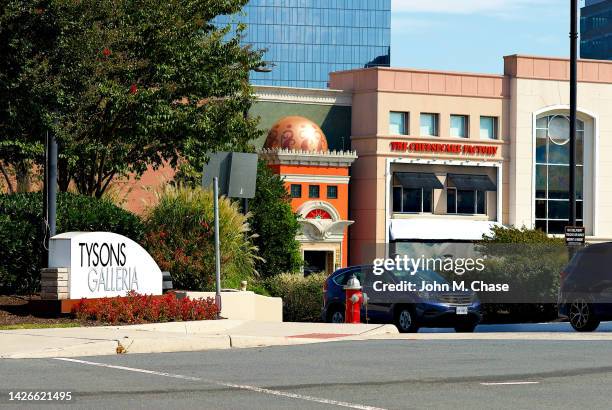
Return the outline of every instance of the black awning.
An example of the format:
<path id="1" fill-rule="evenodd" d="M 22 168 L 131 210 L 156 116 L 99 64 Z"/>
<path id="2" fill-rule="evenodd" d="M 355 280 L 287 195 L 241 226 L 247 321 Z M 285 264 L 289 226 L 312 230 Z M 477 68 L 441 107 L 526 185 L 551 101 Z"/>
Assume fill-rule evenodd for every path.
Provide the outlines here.
<path id="1" fill-rule="evenodd" d="M 443 185 L 433 173 L 423 173 L 403 172 L 393 174 L 397 179 L 401 185 L 405 188 L 416 188 L 439 189 L 444 189 Z"/>
<path id="2" fill-rule="evenodd" d="M 457 189 L 464 190 L 492 191 L 498 190 L 494 182 L 486 175 L 479 175 L 457 174 L 448 174 L 448 179 Z"/>

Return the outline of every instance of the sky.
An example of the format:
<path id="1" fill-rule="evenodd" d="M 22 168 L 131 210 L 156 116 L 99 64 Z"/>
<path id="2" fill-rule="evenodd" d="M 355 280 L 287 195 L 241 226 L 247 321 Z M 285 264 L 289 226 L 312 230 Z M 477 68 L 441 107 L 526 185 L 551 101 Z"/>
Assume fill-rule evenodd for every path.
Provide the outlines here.
<path id="1" fill-rule="evenodd" d="M 503 56 L 517 54 L 569 57 L 570 1 L 566 0 L 392 0 L 391 45 L 391 66 L 400 67 L 499 74 L 503 74 Z M 579 7 L 583 6 L 584 0 L 579 0 Z"/>

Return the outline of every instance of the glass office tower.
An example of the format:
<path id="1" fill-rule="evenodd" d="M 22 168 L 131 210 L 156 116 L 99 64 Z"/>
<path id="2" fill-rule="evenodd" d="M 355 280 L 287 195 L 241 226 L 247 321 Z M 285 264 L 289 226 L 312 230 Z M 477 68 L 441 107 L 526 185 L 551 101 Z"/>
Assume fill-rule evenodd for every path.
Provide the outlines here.
<path id="1" fill-rule="evenodd" d="M 592 59 L 599 59 L 612 60 L 612 0 L 586 0 L 585 5 L 581 10 L 580 27 L 581 25 L 580 50 L 581 58 Z"/>
<path id="2" fill-rule="evenodd" d="M 245 41 L 259 49 L 267 49 L 263 60 L 274 65 L 269 72 L 256 72 L 251 75 L 252 84 L 259 85 L 284 86 L 310 88 L 327 88 L 328 76 L 329 72 L 365 67 L 390 65 L 390 34 L 391 0 L 251 0 L 240 15 L 218 17 L 215 23 L 220 24 L 244 22 L 248 26 Z"/>

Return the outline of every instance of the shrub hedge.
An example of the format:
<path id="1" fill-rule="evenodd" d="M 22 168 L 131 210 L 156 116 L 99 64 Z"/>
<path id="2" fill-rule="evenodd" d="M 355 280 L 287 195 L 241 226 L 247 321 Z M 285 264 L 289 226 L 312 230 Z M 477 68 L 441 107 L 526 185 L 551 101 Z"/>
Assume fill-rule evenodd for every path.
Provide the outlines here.
<path id="1" fill-rule="evenodd" d="M 560 273 L 568 261 L 568 257 L 563 238 L 550 237 L 543 231 L 524 228 L 506 227 L 494 227 L 491 236 L 485 237 L 480 243 L 480 248 L 488 257 L 485 271 L 476 278 L 495 283 L 511 283 L 514 292 L 532 296 L 535 303 L 483 303 L 482 309 L 484 316 L 484 322 L 495 323 L 539 322 L 553 320 L 558 317 L 556 303 L 546 303 L 537 301 L 555 301 L 558 293 Z"/>
<path id="2" fill-rule="evenodd" d="M 309 275 L 305 277 L 301 274 L 296 274 L 284 273 L 267 279 L 266 282 L 272 296 L 283 298 L 283 320 L 291 322 L 316 321 L 320 321 L 323 298 L 323 285 L 327 275 L 322 273 Z"/>
<path id="3" fill-rule="evenodd" d="M 198 320 L 213 320 L 217 318 L 218 309 L 213 298 L 201 299 L 194 299 L 186 298 L 178 299 L 174 293 L 168 293 L 162 296 L 141 295 L 130 291 L 126 297 L 119 297 L 95 299 L 81 299 L 72 310 L 72 314 L 79 320 L 92 320 L 110 324 L 125 323 L 129 324 L 153 322 L 185 321 Z"/>
<path id="4" fill-rule="evenodd" d="M 46 262 L 43 246 L 44 240 L 44 231 L 42 221 L 43 192 L 7 194 L 0 195 L 0 293 L 31 293 L 38 290 L 40 279 L 40 269 Z M 144 226 L 137 216 L 118 207 L 108 200 L 67 193 L 59 193 L 57 200 L 57 232 L 82 231 L 111 231 L 128 237 L 137 242 L 141 242 L 144 236 Z"/>

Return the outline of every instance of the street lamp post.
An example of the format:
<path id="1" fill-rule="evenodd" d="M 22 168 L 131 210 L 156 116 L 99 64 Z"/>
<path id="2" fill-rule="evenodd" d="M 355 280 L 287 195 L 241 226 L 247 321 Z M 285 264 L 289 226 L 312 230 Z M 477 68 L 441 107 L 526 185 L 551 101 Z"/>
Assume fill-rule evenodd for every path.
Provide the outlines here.
<path id="1" fill-rule="evenodd" d="M 577 49 L 578 31 L 577 27 L 578 9 L 578 0 L 571 0 L 571 18 L 570 41 L 570 135 L 569 164 L 570 168 L 569 181 L 569 226 L 576 226 L 576 140 L 577 106 Z"/>

